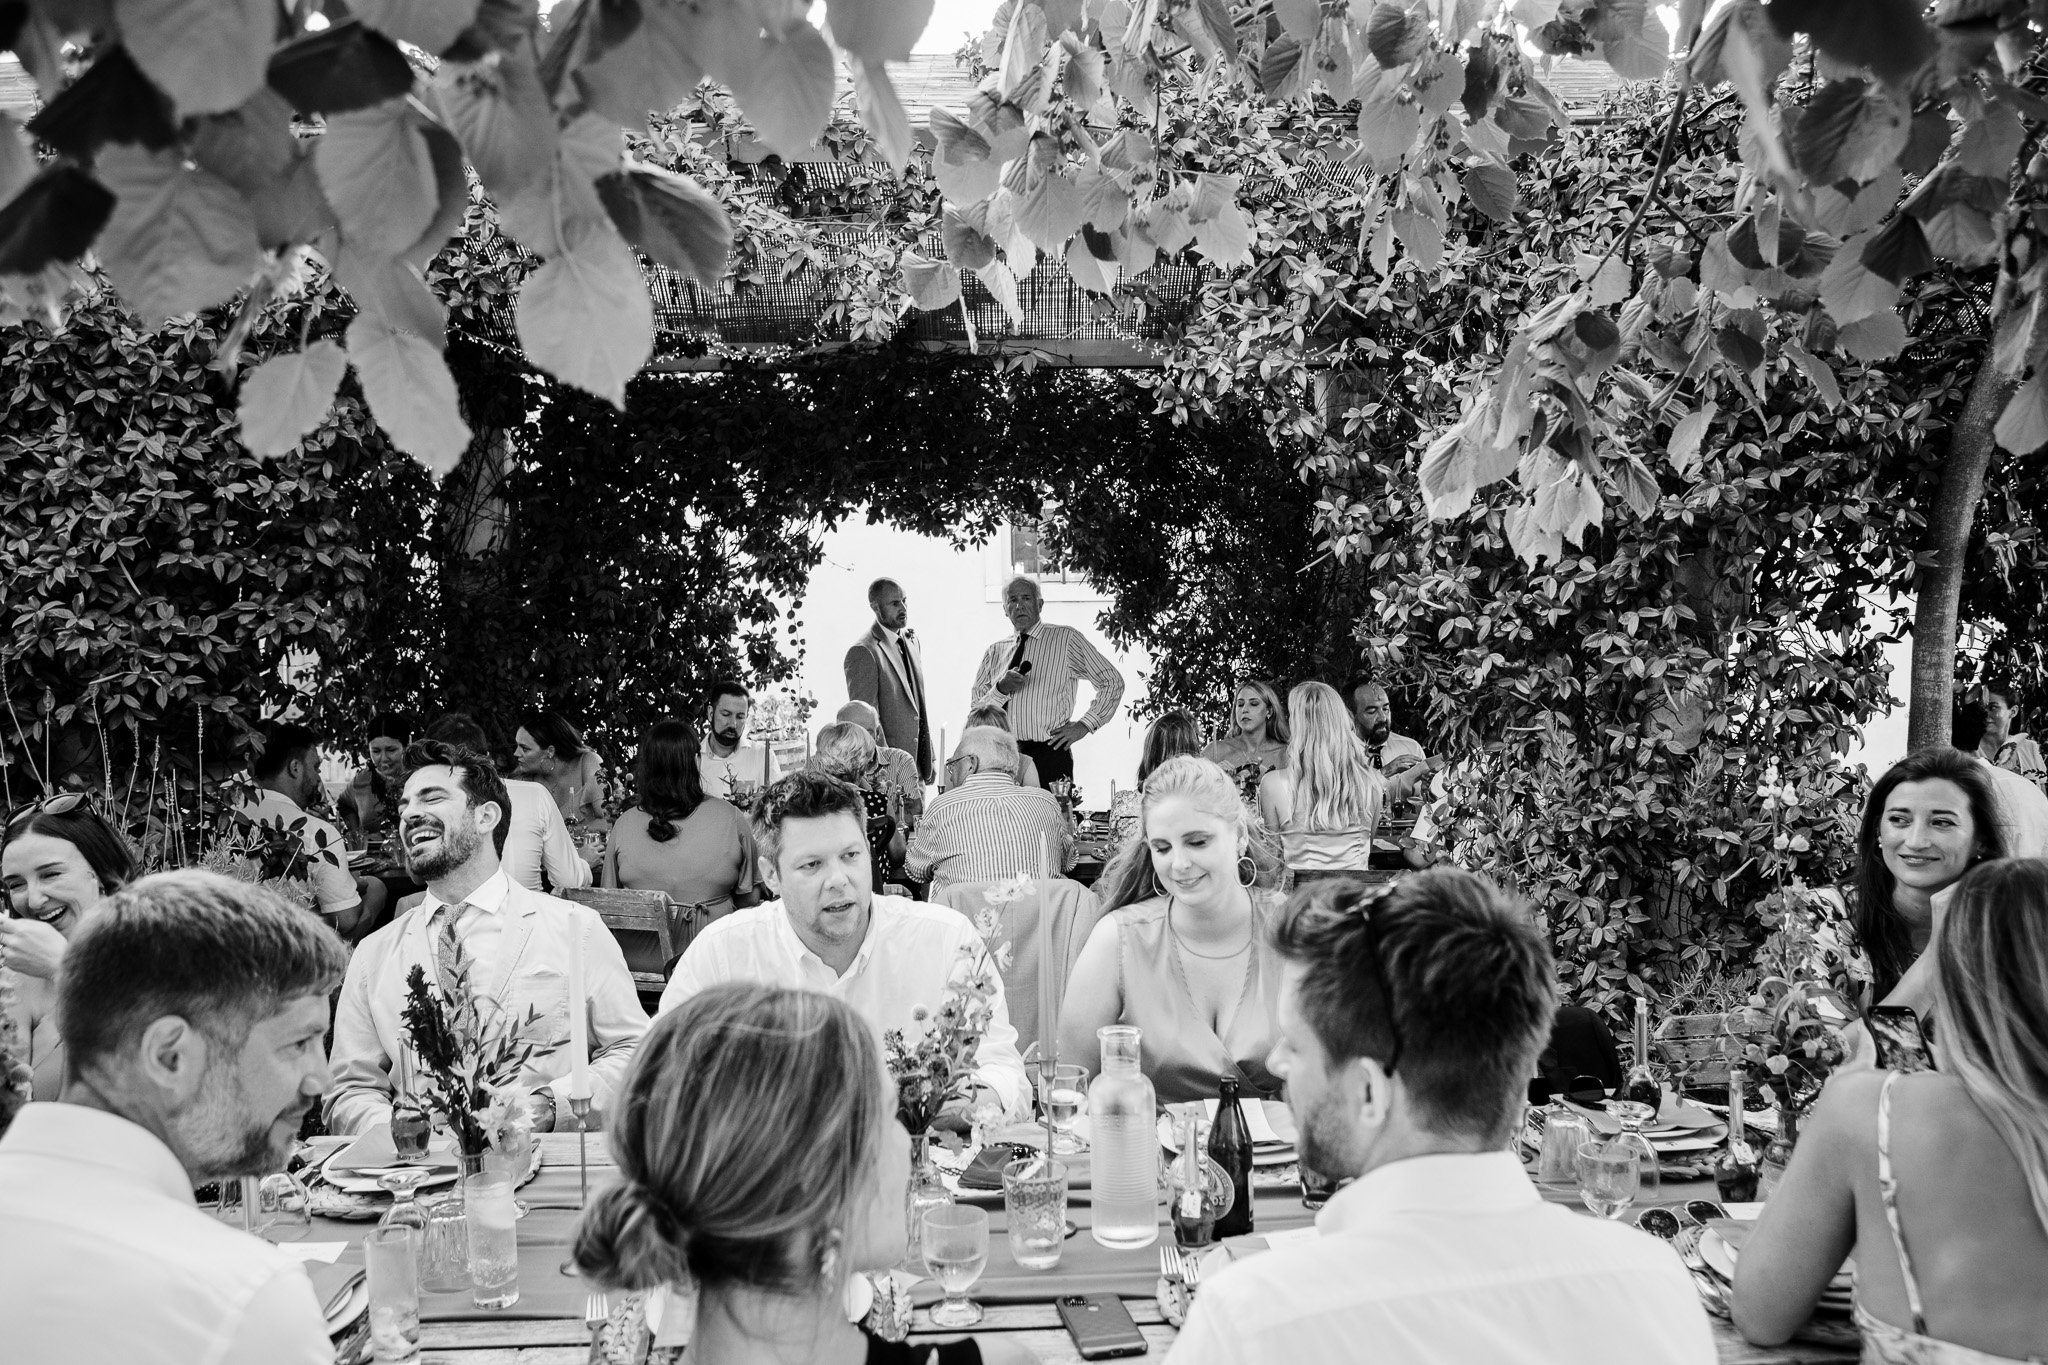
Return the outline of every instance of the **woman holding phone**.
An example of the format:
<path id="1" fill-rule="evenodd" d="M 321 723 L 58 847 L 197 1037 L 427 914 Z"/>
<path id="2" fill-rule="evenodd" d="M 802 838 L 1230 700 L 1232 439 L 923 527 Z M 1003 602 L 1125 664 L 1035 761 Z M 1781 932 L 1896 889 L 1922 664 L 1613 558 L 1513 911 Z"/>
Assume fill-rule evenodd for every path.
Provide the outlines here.
<path id="1" fill-rule="evenodd" d="M 123 836 L 92 808 L 88 794 L 74 792 L 43 799 L 11 814 L 0 832 L 0 889 L 7 903 L 7 917 L 0 917 L 0 968 L 16 977 L 20 1012 L 16 1022 L 28 1043 L 34 1100 L 55 1100 L 63 1078 L 63 1048 L 57 1029 L 57 977 L 69 939 L 103 899 L 131 881 L 137 872 L 134 856 Z"/>

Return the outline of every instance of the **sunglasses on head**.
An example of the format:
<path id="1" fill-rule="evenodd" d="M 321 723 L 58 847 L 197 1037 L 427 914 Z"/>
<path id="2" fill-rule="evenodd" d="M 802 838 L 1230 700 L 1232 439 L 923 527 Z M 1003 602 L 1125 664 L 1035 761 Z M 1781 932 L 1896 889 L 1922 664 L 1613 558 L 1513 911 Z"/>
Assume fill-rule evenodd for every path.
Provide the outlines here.
<path id="1" fill-rule="evenodd" d="M 89 792 L 73 791 L 40 798 L 13 809 L 0 824 L 0 830 L 12 832 L 18 823 L 44 815 L 64 815 L 86 806 L 90 799 Z"/>

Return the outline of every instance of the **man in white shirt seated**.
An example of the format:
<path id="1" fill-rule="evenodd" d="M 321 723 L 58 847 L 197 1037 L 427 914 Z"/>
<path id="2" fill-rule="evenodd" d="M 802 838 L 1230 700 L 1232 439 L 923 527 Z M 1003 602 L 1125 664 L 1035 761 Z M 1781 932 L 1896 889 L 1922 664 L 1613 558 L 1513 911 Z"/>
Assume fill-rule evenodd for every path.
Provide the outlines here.
<path id="1" fill-rule="evenodd" d="M 502 781 L 509 799 L 501 864 L 508 878 L 517 885 L 536 892 L 583 888 L 594 884 L 594 869 L 578 848 L 551 793 L 542 784 L 508 777 Z M 428 727 L 423 737 L 482 754 L 490 753 L 490 745 L 482 729 L 468 713 L 452 712 L 442 715 Z"/>
<path id="2" fill-rule="evenodd" d="M 515 885 L 500 866 L 508 795 L 485 755 L 427 739 L 407 750 L 408 776 L 397 819 L 410 866 L 429 886 L 423 901 L 365 939 L 351 959 L 336 1009 L 331 1057 L 337 1078 L 326 1108 L 331 1131 L 356 1134 L 389 1120 L 408 975 L 418 965 L 447 992 L 454 990 L 458 956 L 469 963 L 468 988 L 519 1017 L 537 1009 L 544 1033 L 522 1076 L 536 1132 L 574 1125 L 568 1100 L 569 972 L 573 942 L 582 941 L 590 1080 L 594 1112 L 606 1109 L 648 1024 L 620 947 L 595 910 Z"/>
<path id="3" fill-rule="evenodd" d="M 965 916 L 949 908 L 874 893 L 861 794 L 837 779 L 805 770 L 772 786 L 754 811 L 754 832 L 764 876 L 780 899 L 733 912 L 705 928 L 682 956 L 662 996 L 658 1013 L 665 1013 L 713 983 L 737 980 L 814 989 L 840 998 L 858 1010 L 878 1032 L 901 1028 L 913 1040 L 926 1025 L 915 1014 L 937 1015 L 952 985 L 963 981 L 980 937 Z M 1030 1093 L 999 976 L 991 962 L 988 973 L 995 982 L 991 1020 L 976 1054 L 975 1083 L 991 1091 L 1010 1115 L 1027 1113 Z"/>
<path id="4" fill-rule="evenodd" d="M 294 875 L 302 875 L 314 892 L 316 911 L 348 939 L 375 922 L 383 907 L 383 883 L 358 879 L 347 869 L 344 836 L 329 822 L 308 812 L 307 807 L 318 799 L 321 789 L 319 738 L 310 728 L 287 722 L 265 726 L 262 749 L 251 762 L 250 770 L 258 791 L 241 806 L 240 813 L 251 821 L 295 836 L 303 848 L 304 860 Z"/>
<path id="5" fill-rule="evenodd" d="M 329 1084 L 321 1046 L 331 989 L 345 966 L 346 950 L 330 929 L 269 891 L 201 871 L 180 871 L 145 878 L 101 903 L 67 946 L 58 1009 L 68 1054 L 60 1099 L 25 1106 L 0 1141 L 0 1358 L 12 1365 L 333 1365 L 323 1314 L 301 1263 L 200 1211 L 192 1194 L 199 1183 L 282 1171 L 305 1113 Z"/>
<path id="6" fill-rule="evenodd" d="M 1506 1144 L 1519 1123 L 1528 1082 L 1557 1003 L 1553 957 L 1525 907 L 1473 874 L 1442 867 L 1379 888 L 1343 878 L 1297 894 L 1270 931 L 1283 971 L 1270 1069 L 1284 1079 L 1304 1164 L 1334 1179 L 1353 1178 L 1318 1213 L 1318 1236 L 1239 1260 L 1203 1282 L 1169 1365 L 1321 1365 L 1368 1360 L 1374 1365 L 1509 1365 L 1567 1361 L 1577 1365 L 1711 1365 L 1717 1357 L 1709 1325 L 1682 1263 L 1670 1247 L 1638 1230 L 1546 1202 Z"/>
<path id="7" fill-rule="evenodd" d="M 1070 871 L 1078 858 L 1074 833 L 1056 798 L 1044 789 L 1019 785 L 1020 753 L 1014 737 L 1000 729 L 985 726 L 968 728 L 948 768 L 954 785 L 936 797 L 908 845 L 905 874 L 914 881 L 928 882 L 932 896 L 962 882 L 994 881 L 1023 874 L 1040 875 L 1042 860 L 1049 875 Z"/>

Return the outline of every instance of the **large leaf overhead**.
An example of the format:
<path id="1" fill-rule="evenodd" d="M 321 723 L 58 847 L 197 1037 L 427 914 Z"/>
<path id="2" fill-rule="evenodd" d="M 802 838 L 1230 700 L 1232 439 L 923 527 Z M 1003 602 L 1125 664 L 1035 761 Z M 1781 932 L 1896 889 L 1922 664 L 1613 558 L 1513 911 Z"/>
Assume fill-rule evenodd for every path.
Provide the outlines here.
<path id="1" fill-rule="evenodd" d="M 420 111 L 410 99 L 400 98 L 361 111 L 332 116 L 314 152 L 315 167 L 329 202 L 335 207 L 346 241 L 362 249 L 394 255 L 418 240 L 433 219 L 439 204 L 438 182 Z"/>
<path id="2" fill-rule="evenodd" d="M 256 367 L 244 380 L 238 406 L 243 440 L 255 453 L 274 456 L 286 454 L 318 427 L 332 405 L 338 387 L 347 367 L 347 358 L 341 347 L 329 339 L 311 343 L 304 352 L 275 356 Z"/>
<path id="3" fill-rule="evenodd" d="M 180 116 L 223 112 L 240 106 L 264 83 L 266 67 L 275 44 L 277 12 L 274 0 L 112 0 L 112 10 L 127 46 L 140 68 L 169 96 Z"/>
<path id="4" fill-rule="evenodd" d="M 597 179 L 596 190 L 620 233 L 652 259 L 707 286 L 716 286 L 723 274 L 732 236 L 731 224 L 719 202 L 693 179 L 651 166 L 638 166 Z"/>
<path id="5" fill-rule="evenodd" d="M 137 148 L 111 148 L 100 158 L 97 176 L 115 196 L 114 211 L 96 247 L 118 293 L 150 325 L 224 302 L 245 285 L 259 262 L 261 251 L 249 207 L 231 184 L 169 152 L 150 153 Z"/>
<path id="6" fill-rule="evenodd" d="M 564 381 L 624 407 L 625 384 L 647 360 L 652 348 L 652 307 L 634 255 L 614 232 L 594 233 L 571 250 L 548 261 L 521 286 L 514 319 L 523 348 L 535 363 Z"/>

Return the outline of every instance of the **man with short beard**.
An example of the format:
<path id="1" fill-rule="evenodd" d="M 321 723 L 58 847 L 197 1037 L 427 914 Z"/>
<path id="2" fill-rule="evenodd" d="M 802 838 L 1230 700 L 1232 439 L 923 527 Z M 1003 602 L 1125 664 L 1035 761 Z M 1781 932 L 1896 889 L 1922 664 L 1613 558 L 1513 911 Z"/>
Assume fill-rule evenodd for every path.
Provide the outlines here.
<path id="1" fill-rule="evenodd" d="M 595 910 L 518 886 L 500 868 L 509 800 L 504 783 L 483 754 L 429 740 L 413 744 L 405 755 L 409 773 L 399 811 L 400 835 L 412 870 L 428 884 L 425 899 L 364 940 L 350 961 L 335 1015 L 332 1059 L 337 1079 L 326 1109 L 331 1131 L 357 1133 L 390 1120 L 394 1062 L 402 1042 L 402 1015 L 410 972 L 417 965 L 446 995 L 463 988 L 457 963 L 468 962 L 467 989 L 490 998 L 516 1018 L 536 1010 L 541 1023 L 540 1045 L 520 1077 L 536 1132 L 571 1120 L 565 1085 L 570 1074 L 568 974 L 573 942 L 582 941 L 593 1109 L 605 1109 L 648 1025 L 621 949 Z"/>
<path id="2" fill-rule="evenodd" d="M 1554 962 L 1526 907 L 1469 872 L 1438 868 L 1383 887 L 1337 878 L 1296 894 L 1270 932 L 1283 971 L 1269 1069 L 1284 1080 L 1303 1165 L 1344 1182 L 1316 1218 L 1318 1236 L 1235 1261 L 1203 1284 L 1168 1365 L 1326 1365 L 1370 1359 L 1375 1365 L 1572 1362 L 1576 1365 L 1712 1365 L 1717 1355 L 1709 1325 L 1681 1260 L 1647 1233 L 1548 1204 L 1507 1144 L 1521 1123 L 1527 1082 L 1549 1031 L 1556 1000 Z"/>
<path id="3" fill-rule="evenodd" d="M 707 690 L 703 741 L 698 758 L 701 788 L 706 795 L 719 797 L 746 808 L 754 796 L 784 775 L 768 742 L 750 746 L 744 741 L 751 709 L 751 692 L 738 679 L 718 679 Z"/>
<path id="4" fill-rule="evenodd" d="M 347 957 L 334 932 L 269 891 L 195 870 L 145 877 L 100 905 L 67 946 L 58 1008 L 67 1051 L 65 1082 L 58 1101 L 26 1105 L 0 1142 L 0 1356 L 12 1365 L 330 1365 L 334 1358 L 319 1305 L 300 1263 L 199 1211 L 191 1193 L 198 1183 L 282 1171 L 305 1113 L 330 1083 L 321 1047 L 330 993 Z"/>

